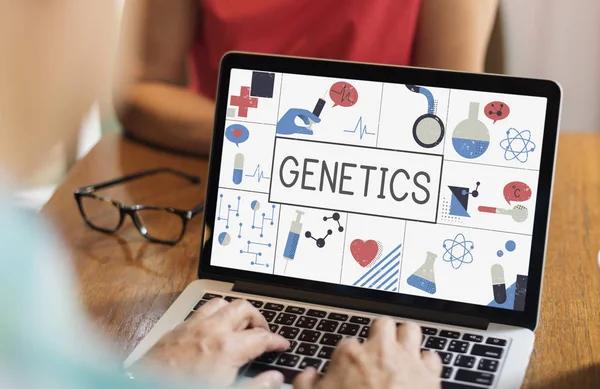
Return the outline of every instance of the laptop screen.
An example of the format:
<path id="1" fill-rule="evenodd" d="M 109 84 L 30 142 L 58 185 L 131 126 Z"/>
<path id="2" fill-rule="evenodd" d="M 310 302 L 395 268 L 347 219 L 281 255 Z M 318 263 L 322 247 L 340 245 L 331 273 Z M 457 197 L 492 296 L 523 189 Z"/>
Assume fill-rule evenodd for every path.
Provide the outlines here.
<path id="1" fill-rule="evenodd" d="M 524 311 L 547 98 L 401 84 L 233 69 L 230 76 L 215 223 L 210 265 L 429 298 Z"/>

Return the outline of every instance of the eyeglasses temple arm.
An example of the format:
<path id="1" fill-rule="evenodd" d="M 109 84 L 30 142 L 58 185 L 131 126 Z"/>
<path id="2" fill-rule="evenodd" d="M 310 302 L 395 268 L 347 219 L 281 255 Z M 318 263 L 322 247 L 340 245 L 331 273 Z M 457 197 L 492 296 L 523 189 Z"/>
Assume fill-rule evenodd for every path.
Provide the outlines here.
<path id="1" fill-rule="evenodd" d="M 186 179 L 192 183 L 196 184 L 200 183 L 200 177 L 188 174 L 181 171 L 169 168 L 157 168 L 130 175 L 85 187 L 91 189 L 96 190 L 119 184 L 142 178 L 152 175 L 160 173 L 170 173 L 176 175 Z"/>
<path id="2" fill-rule="evenodd" d="M 199 212 L 203 211 L 204 207 L 204 204 L 200 204 L 198 205 L 190 211 L 192 217 L 199 213 Z"/>

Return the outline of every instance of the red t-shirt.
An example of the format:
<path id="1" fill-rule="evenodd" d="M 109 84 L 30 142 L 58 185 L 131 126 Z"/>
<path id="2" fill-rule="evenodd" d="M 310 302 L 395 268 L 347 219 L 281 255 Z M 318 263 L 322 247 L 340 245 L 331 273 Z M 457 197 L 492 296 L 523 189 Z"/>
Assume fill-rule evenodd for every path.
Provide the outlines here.
<path id="1" fill-rule="evenodd" d="M 399 65 L 409 65 L 419 9 L 421 0 L 200 0 L 199 23 L 191 53 L 192 85 L 196 91 L 214 99 L 220 58 L 227 52 L 232 50 L 369 62 Z"/>

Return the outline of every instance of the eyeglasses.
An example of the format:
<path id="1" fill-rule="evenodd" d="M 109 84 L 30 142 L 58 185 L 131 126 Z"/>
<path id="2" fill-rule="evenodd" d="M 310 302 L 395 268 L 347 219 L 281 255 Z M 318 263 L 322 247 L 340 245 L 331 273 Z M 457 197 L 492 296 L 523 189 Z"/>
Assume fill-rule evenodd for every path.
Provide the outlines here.
<path id="1" fill-rule="evenodd" d="M 170 173 L 186 179 L 193 184 L 200 184 L 200 178 L 169 168 L 159 168 L 92 185 L 86 186 L 75 190 L 74 195 L 81 214 L 86 224 L 95 230 L 106 233 L 114 233 L 121 227 L 127 214 L 129 215 L 138 231 L 149 241 L 164 244 L 173 245 L 177 243 L 183 238 L 188 222 L 204 209 L 204 205 L 200 204 L 191 210 L 184 210 L 166 207 L 135 205 L 126 205 L 107 197 L 94 193 L 95 191 L 160 173 Z"/>

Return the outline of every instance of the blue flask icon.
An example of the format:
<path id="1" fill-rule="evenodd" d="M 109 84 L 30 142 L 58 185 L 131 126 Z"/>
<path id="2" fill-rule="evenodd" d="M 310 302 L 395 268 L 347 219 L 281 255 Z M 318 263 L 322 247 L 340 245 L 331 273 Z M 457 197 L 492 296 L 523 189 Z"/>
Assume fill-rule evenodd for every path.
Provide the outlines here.
<path id="1" fill-rule="evenodd" d="M 436 286 L 434 272 L 434 262 L 437 257 L 436 253 L 427 252 L 427 256 L 423 265 L 407 279 L 407 283 L 411 286 L 430 294 L 436 294 Z"/>

